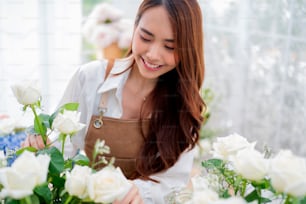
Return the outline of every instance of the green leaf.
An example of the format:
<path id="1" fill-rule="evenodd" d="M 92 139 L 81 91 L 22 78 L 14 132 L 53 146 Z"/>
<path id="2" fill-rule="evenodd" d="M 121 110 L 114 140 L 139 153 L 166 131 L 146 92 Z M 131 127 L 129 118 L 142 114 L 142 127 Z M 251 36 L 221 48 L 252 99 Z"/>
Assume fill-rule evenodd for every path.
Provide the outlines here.
<path id="1" fill-rule="evenodd" d="M 258 194 L 257 190 L 255 189 L 245 197 L 245 199 L 247 202 L 251 202 L 255 200 L 258 200 L 260 197 Z"/>
<path id="2" fill-rule="evenodd" d="M 222 193 L 221 191 L 221 194 L 218 195 L 222 198 L 227 198 L 231 197 L 231 195 L 228 190 L 227 188 L 226 191 L 225 189 Z"/>
<path id="3" fill-rule="evenodd" d="M 38 115 L 38 117 L 34 119 L 34 128 L 35 132 L 41 135 L 46 135 L 47 129 L 45 125 L 44 125 L 42 120 Z"/>
<path id="4" fill-rule="evenodd" d="M 3 203 L 8 204 L 17 204 L 21 203 L 17 200 L 11 199 L 12 198 L 8 198 L 4 200 L 6 201 Z"/>
<path id="5" fill-rule="evenodd" d="M 211 159 L 204 161 L 203 163 L 202 161 L 202 166 L 206 168 L 218 168 L 218 169 L 223 167 L 224 163 L 223 160 L 219 159 Z"/>
<path id="6" fill-rule="evenodd" d="M 301 200 L 300 199 L 299 204 L 306 204 L 306 195 L 303 199 L 302 197 Z"/>
<path id="7" fill-rule="evenodd" d="M 65 160 L 65 169 L 72 169 L 74 165 L 87 166 L 88 166 L 90 165 L 90 161 L 88 157 L 84 155 L 78 154 L 71 159 L 69 159 Z"/>
<path id="8" fill-rule="evenodd" d="M 48 154 L 51 158 L 50 164 L 49 167 L 49 172 L 53 174 L 60 174 L 64 169 L 64 159 L 62 153 L 55 147 L 51 147 L 51 148 L 39 150 L 38 153 L 41 154 Z"/>
<path id="9" fill-rule="evenodd" d="M 39 116 L 40 119 L 43 125 L 47 128 L 51 128 L 50 123 L 50 116 L 46 114 L 41 113 Z"/>
<path id="10" fill-rule="evenodd" d="M 271 199 L 263 197 L 260 198 L 262 204 L 263 203 L 270 203 L 271 201 Z"/>
<path id="11" fill-rule="evenodd" d="M 41 100 L 39 100 L 36 102 L 36 106 L 39 108 L 41 108 Z"/>
<path id="12" fill-rule="evenodd" d="M 84 155 L 78 154 L 74 157 L 72 158 L 74 159 L 72 159 L 74 163 L 82 166 L 89 166 L 90 161 L 88 157 Z"/>
<path id="13" fill-rule="evenodd" d="M 73 161 L 70 159 L 66 159 L 68 160 L 65 160 L 64 168 L 67 169 L 72 169 L 73 167 Z"/>
<path id="14" fill-rule="evenodd" d="M 31 195 L 30 198 L 30 203 L 33 204 L 40 204 L 39 198 L 35 195 Z"/>
<path id="15" fill-rule="evenodd" d="M 306 204 L 306 195 L 305 197 L 300 199 L 299 202 L 299 204 Z"/>
<path id="16" fill-rule="evenodd" d="M 29 105 L 24 105 L 22 109 L 23 111 L 27 111 L 26 110 Z"/>
<path id="17" fill-rule="evenodd" d="M 19 156 L 20 155 L 25 151 L 27 151 L 34 152 L 34 153 L 38 151 L 36 148 L 32 147 L 25 147 L 23 148 L 22 148 L 16 151 L 16 155 Z"/>
<path id="18" fill-rule="evenodd" d="M 52 194 L 48 186 L 48 183 L 45 183 L 45 184 L 38 186 L 35 187 L 34 192 L 39 196 L 40 200 L 44 203 L 51 203 L 52 198 Z"/>
<path id="19" fill-rule="evenodd" d="M 79 103 L 68 103 L 66 104 L 65 104 L 59 108 L 59 111 L 62 113 L 64 110 L 75 111 L 78 109 Z"/>
<path id="20" fill-rule="evenodd" d="M 63 105 L 55 111 L 50 117 L 49 121 L 50 125 L 51 128 L 52 126 L 52 124 L 54 120 L 58 113 L 62 113 L 65 111 L 63 110 L 76 111 L 78 109 L 79 103 L 68 103 Z"/>
<path id="21" fill-rule="evenodd" d="M 266 179 L 264 179 L 260 181 L 255 181 L 257 182 L 253 181 L 251 184 L 256 188 L 257 187 L 261 189 L 269 189 L 271 187 L 270 180 Z"/>
<path id="22" fill-rule="evenodd" d="M 65 184 L 65 178 L 62 177 L 58 174 L 51 174 L 50 172 L 49 177 L 50 177 L 50 181 L 53 185 L 55 189 L 56 187 L 60 192 L 62 188 L 63 188 Z"/>

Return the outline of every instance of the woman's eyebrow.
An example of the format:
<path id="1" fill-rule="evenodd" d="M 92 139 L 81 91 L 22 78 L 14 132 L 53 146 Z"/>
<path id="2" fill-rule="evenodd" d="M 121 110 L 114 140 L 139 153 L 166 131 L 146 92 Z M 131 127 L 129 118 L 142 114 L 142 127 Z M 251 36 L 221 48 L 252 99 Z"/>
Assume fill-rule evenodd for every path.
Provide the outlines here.
<path id="1" fill-rule="evenodd" d="M 154 34 L 142 27 L 141 26 L 140 30 L 150 36 L 154 37 Z M 165 39 L 165 41 L 172 43 L 174 43 L 174 40 L 172 39 Z"/>
<path id="2" fill-rule="evenodd" d="M 147 34 L 153 37 L 155 36 L 150 32 L 144 28 L 141 27 L 140 29 L 142 29 L 140 30 Z"/>

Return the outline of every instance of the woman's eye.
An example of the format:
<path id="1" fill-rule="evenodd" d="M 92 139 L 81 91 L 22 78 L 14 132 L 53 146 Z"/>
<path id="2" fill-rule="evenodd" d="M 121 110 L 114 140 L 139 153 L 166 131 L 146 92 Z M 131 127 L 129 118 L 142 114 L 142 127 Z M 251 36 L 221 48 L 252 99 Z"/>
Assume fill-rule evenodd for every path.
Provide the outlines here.
<path id="1" fill-rule="evenodd" d="M 172 51 L 176 48 L 173 47 L 165 46 L 165 48 L 171 51 Z"/>
<path id="2" fill-rule="evenodd" d="M 150 40 L 146 38 L 144 38 L 144 37 L 140 35 L 140 38 L 145 42 L 149 42 Z"/>

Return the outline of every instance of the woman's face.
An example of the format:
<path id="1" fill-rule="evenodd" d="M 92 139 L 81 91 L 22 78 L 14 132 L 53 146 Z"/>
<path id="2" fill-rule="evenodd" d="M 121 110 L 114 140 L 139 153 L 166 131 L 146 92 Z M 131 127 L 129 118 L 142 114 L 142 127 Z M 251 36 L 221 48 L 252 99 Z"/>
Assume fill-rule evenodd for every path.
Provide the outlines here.
<path id="1" fill-rule="evenodd" d="M 162 6 L 160 6 L 151 8 L 144 12 L 140 20 L 138 25 L 135 29 L 132 45 L 132 51 L 136 61 L 140 74 L 144 77 L 150 79 L 155 79 L 164 74 L 175 68 L 177 64 L 177 59 L 176 46 L 174 43 L 174 37 L 172 28 L 166 9 Z"/>

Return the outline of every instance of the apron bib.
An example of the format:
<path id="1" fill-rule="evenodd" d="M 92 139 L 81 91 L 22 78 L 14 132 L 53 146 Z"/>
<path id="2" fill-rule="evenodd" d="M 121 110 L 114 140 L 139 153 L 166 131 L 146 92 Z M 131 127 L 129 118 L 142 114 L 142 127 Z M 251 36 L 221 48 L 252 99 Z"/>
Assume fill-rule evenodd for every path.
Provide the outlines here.
<path id="1" fill-rule="evenodd" d="M 102 95 L 100 100 L 99 109 L 100 114 L 99 116 L 95 115 L 92 116 L 85 139 L 85 151 L 91 162 L 93 162 L 93 152 L 95 144 L 98 139 L 104 140 L 106 145 L 110 147 L 110 154 L 100 155 L 100 159 L 103 155 L 109 161 L 113 156 L 115 159 L 114 166 L 120 167 L 125 176 L 129 179 L 134 179 L 138 176 L 136 168 L 136 161 L 139 156 L 140 150 L 144 142 L 144 136 L 146 136 L 148 132 L 149 124 L 150 119 L 138 120 L 125 120 L 107 117 L 102 116 L 107 110 L 108 91 Z M 109 61 L 106 70 L 105 79 L 106 79 L 113 65 L 113 61 Z M 103 167 L 103 164 L 96 167 L 98 169 Z M 99 160 L 99 154 L 96 159 Z"/>
<path id="2" fill-rule="evenodd" d="M 95 121 L 99 119 L 99 116 L 92 116 L 85 140 L 85 150 L 86 154 L 93 163 L 92 157 L 95 144 L 97 139 L 104 140 L 106 145 L 110 147 L 110 154 L 102 155 L 109 161 L 111 157 L 115 157 L 115 161 L 114 165 L 121 168 L 122 171 L 127 178 L 132 179 L 137 175 L 136 166 L 136 160 L 139 155 L 140 149 L 143 145 L 144 139 L 141 133 L 142 130 L 146 136 L 149 125 L 149 119 L 143 120 L 141 124 L 139 120 L 125 120 L 106 117 L 103 117 L 103 125 L 99 128 L 95 128 L 94 125 Z M 103 167 L 103 165 L 100 165 L 96 168 L 98 169 Z M 100 156 L 97 156 L 98 161 Z"/>

